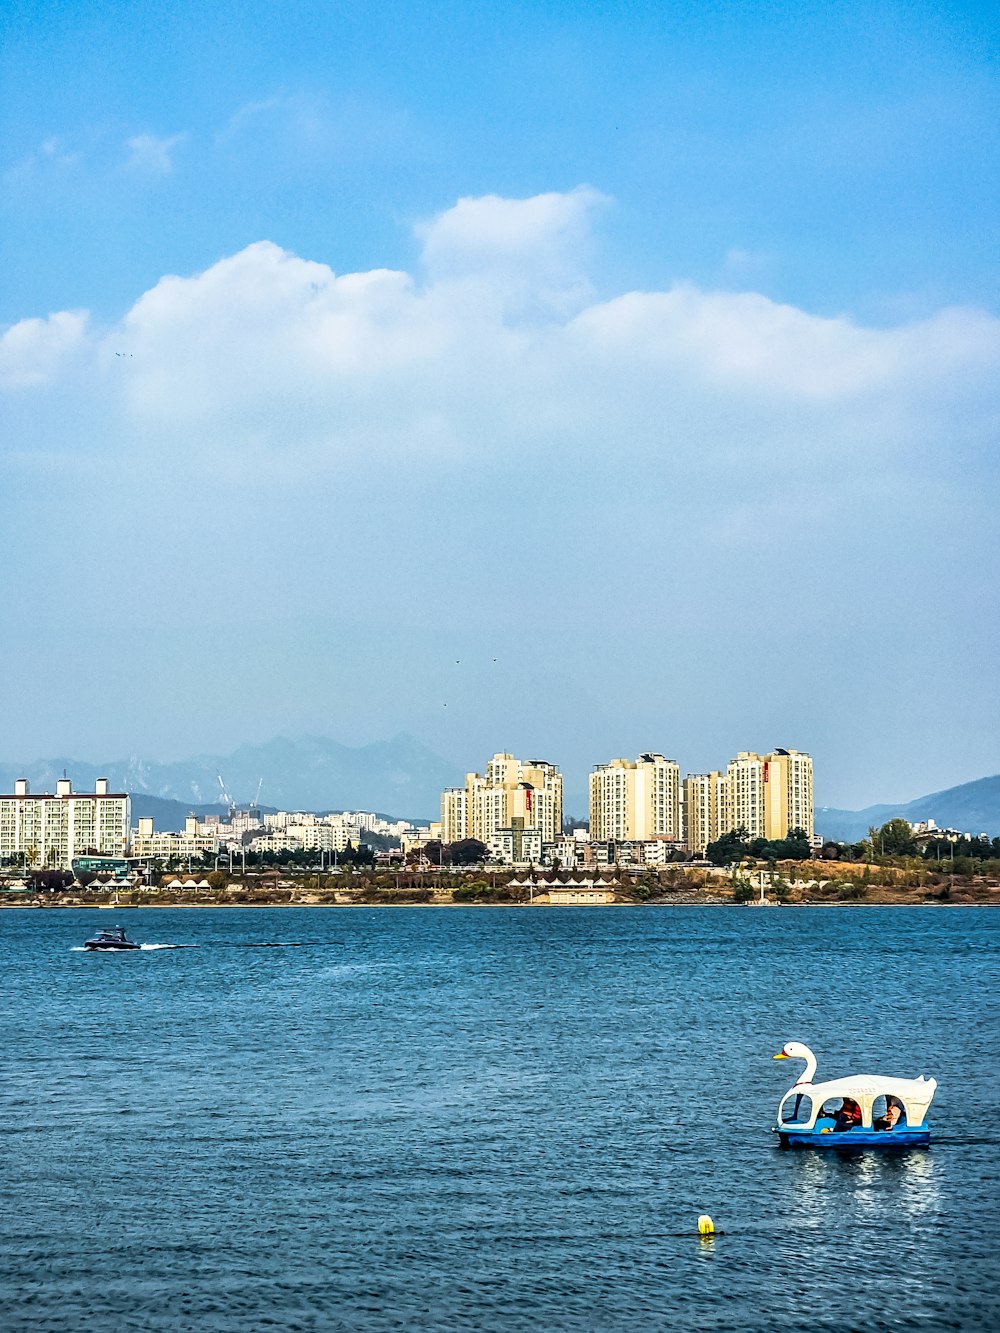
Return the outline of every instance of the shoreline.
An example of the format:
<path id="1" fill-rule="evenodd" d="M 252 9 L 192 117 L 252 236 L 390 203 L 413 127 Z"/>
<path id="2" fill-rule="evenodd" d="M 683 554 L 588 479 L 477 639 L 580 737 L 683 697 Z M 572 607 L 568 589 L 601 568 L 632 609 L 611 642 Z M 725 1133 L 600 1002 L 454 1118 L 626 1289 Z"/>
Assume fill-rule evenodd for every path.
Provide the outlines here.
<path id="1" fill-rule="evenodd" d="M 295 909 L 316 910 L 365 909 L 489 909 L 574 910 L 716 908 L 740 908 L 760 906 L 756 902 L 747 904 L 715 898 L 698 901 L 688 899 L 681 901 L 664 900 L 639 902 L 622 901 L 602 904 L 566 904 L 511 902 L 307 902 L 282 900 L 249 902 L 197 902 L 163 901 L 126 904 L 21 902 L 0 902 L 0 910 L 76 911 L 117 910 L 124 912 L 144 910 L 174 910 Z M 896 901 L 871 902 L 859 901 L 789 901 L 784 903 L 770 902 L 766 906 L 799 909 L 929 908 L 933 910 L 1000 907 L 996 900 L 943 901 L 922 899 L 914 902 Z"/>

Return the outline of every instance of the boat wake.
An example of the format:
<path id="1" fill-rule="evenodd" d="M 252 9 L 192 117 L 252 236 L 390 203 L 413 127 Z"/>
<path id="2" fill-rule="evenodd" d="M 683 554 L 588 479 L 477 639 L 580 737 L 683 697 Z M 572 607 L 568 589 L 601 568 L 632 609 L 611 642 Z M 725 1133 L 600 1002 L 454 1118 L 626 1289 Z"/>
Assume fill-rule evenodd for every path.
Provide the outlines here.
<path id="1" fill-rule="evenodd" d="M 194 948 L 199 946 L 190 944 L 158 943 L 141 943 L 138 951 L 155 951 Z M 89 950 L 84 946 L 71 946 L 70 952 L 123 952 L 120 950 Z M 125 952 L 133 952 L 136 950 L 125 950 Z"/>
<path id="2" fill-rule="evenodd" d="M 294 948 L 317 947 L 336 947 L 341 941 L 273 941 L 271 942 L 250 942 L 237 944 L 232 947 L 265 949 L 266 948 Z"/>

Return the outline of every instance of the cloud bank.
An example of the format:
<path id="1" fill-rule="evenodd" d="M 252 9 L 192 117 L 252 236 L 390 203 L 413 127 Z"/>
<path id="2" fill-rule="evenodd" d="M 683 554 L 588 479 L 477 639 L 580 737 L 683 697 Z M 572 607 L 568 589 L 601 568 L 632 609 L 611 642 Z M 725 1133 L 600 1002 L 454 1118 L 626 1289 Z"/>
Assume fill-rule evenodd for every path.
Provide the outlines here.
<path id="1" fill-rule="evenodd" d="M 608 199 L 583 188 L 526 199 L 468 198 L 420 226 L 414 270 L 344 273 L 261 240 L 191 276 L 164 276 L 109 328 L 74 310 L 24 319 L 0 335 L 0 394 L 12 539 L 33 552 L 31 575 L 0 590 L 42 711 L 60 687 L 51 626 L 88 642 L 94 622 L 116 626 L 116 671 L 144 683 L 147 746 L 202 744 L 202 716 L 219 717 L 218 744 L 295 727 L 366 739 L 408 727 L 468 766 L 499 745 L 550 753 L 583 771 L 594 761 L 654 747 L 672 751 L 690 768 L 718 765 L 736 748 L 790 744 L 816 752 L 824 793 L 856 805 L 888 795 L 914 794 L 996 769 L 1000 673 L 994 664 L 1000 320 L 962 307 L 885 328 L 820 316 L 752 291 L 710 291 L 681 281 L 665 291 L 600 292 L 594 239 Z M 118 553 L 117 577 L 88 583 L 85 600 L 66 576 L 86 550 Z M 188 639 L 223 614 L 253 623 L 252 639 L 222 634 L 209 655 L 188 652 Z M 77 686 L 104 700 L 109 660 L 75 664 Z M 488 671 L 461 694 L 452 674 L 486 642 Z M 57 747 L 82 714 L 70 701 L 38 748 Z M 939 739 L 925 719 L 942 721 L 956 759 L 942 772 Z M 859 736 L 867 743 L 865 785 L 857 784 Z M 138 744 L 124 720 L 119 744 Z"/>
<path id="2" fill-rule="evenodd" d="M 623 460 L 699 476 L 736 458 L 821 479 L 860 454 L 887 464 L 903 453 L 916 467 L 978 442 L 993 420 L 1000 344 L 999 321 L 977 309 L 945 309 L 928 320 L 886 328 L 864 327 L 847 318 L 823 318 L 753 293 L 705 291 L 688 284 L 597 299 L 588 273 L 593 219 L 609 202 L 594 190 L 583 189 L 527 199 L 467 198 L 419 228 L 422 261 L 414 274 L 385 270 L 343 274 L 262 240 L 190 277 L 167 276 L 139 298 L 116 328 L 96 328 L 78 311 L 27 319 L 7 329 L 0 340 L 0 384 L 11 394 L 77 395 L 80 418 L 101 426 L 79 435 L 104 452 L 119 444 L 156 450 L 169 438 L 172 456 L 242 453 L 278 469 L 304 454 L 313 466 L 336 468 L 361 455 L 419 467 L 441 455 L 488 468 L 498 455 L 603 463 L 610 449 Z M 89 385 L 81 394 L 81 365 Z"/>

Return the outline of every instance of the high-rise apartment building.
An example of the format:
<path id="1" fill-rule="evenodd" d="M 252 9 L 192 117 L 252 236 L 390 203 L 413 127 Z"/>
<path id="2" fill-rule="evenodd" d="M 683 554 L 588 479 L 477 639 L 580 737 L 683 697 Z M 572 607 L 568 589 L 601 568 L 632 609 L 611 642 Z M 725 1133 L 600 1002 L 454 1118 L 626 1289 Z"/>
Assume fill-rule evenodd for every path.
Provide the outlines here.
<path id="1" fill-rule="evenodd" d="M 682 816 L 680 794 L 680 774 L 678 764 L 660 754 L 644 753 L 634 761 L 618 759 L 597 767 L 590 775 L 590 836 L 595 841 L 647 841 L 656 838 L 666 838 L 680 841 L 682 836 Z"/>
<path id="2" fill-rule="evenodd" d="M 716 841 L 727 829 L 728 810 L 729 806 L 727 776 L 718 770 L 705 774 L 690 774 L 685 777 L 683 785 L 683 797 L 685 842 L 689 852 L 700 856 L 709 843 Z"/>
<path id="3" fill-rule="evenodd" d="M 792 828 L 802 828 L 811 840 L 814 834 L 813 764 L 810 755 L 793 750 L 777 749 L 767 757 L 768 768 L 765 774 L 765 822 L 769 838 L 784 838 Z"/>
<path id="4" fill-rule="evenodd" d="M 442 840 L 447 843 L 451 843 L 469 838 L 469 805 L 467 788 L 461 787 L 446 789 L 442 795 L 441 806 Z"/>
<path id="5" fill-rule="evenodd" d="M 23 857 L 28 865 L 36 867 L 69 868 L 74 857 L 90 850 L 105 855 L 123 856 L 128 853 L 130 826 L 130 799 L 127 793 L 109 793 L 107 778 L 98 778 L 94 793 L 75 793 L 69 779 L 58 779 L 56 793 L 32 794 L 26 779 L 17 779 L 14 794 L 0 795 L 0 860 L 18 860 Z"/>
<path id="6" fill-rule="evenodd" d="M 801 827 L 810 838 L 814 831 L 813 782 L 812 758 L 808 755 L 794 750 L 778 749 L 765 756 L 742 751 L 727 766 L 727 807 L 722 832 L 743 827 L 751 838 L 783 839 L 792 828 Z"/>
<path id="7" fill-rule="evenodd" d="M 541 760 L 520 760 L 507 753 L 497 753 L 487 764 L 485 774 L 471 773 L 467 775 L 465 787 L 448 789 L 442 795 L 441 808 L 442 838 L 447 843 L 469 836 L 488 844 L 501 829 L 537 829 L 543 842 L 553 842 L 562 832 L 563 778 L 556 766 Z"/>

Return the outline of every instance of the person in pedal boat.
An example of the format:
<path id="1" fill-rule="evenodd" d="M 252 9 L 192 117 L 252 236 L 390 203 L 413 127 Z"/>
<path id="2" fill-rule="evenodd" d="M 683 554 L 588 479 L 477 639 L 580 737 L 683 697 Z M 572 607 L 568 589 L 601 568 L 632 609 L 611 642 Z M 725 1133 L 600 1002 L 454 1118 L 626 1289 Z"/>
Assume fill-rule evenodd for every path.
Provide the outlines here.
<path id="1" fill-rule="evenodd" d="M 841 1107 L 835 1114 L 835 1132 L 841 1132 L 850 1130 L 861 1124 L 861 1109 L 857 1102 L 850 1098 L 844 1098 Z"/>

